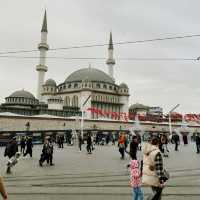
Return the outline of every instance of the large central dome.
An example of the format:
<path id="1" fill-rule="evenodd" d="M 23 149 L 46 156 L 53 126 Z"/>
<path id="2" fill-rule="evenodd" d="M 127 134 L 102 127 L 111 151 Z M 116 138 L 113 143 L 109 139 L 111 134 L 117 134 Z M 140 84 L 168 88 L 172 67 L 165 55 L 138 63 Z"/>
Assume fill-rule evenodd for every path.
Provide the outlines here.
<path id="1" fill-rule="evenodd" d="M 100 70 L 93 68 L 84 68 L 79 70 L 78 70 L 74 72 L 70 75 L 69 75 L 65 81 L 65 83 L 69 82 L 84 81 L 86 80 L 91 81 L 95 81 L 109 83 L 114 84 L 114 80 L 108 75 L 104 72 Z"/>

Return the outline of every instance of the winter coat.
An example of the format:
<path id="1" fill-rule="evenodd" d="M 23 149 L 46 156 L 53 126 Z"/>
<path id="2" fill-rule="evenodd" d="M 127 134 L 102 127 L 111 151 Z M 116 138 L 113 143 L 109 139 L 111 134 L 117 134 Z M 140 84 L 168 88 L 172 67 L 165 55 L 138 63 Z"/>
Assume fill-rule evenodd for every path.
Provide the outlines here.
<path id="1" fill-rule="evenodd" d="M 145 143 L 143 147 L 143 169 L 142 184 L 145 185 L 151 186 L 160 187 L 160 182 L 159 178 L 156 173 L 155 164 L 155 158 L 156 156 L 160 151 L 158 147 L 153 145 L 149 143 Z"/>
<path id="2" fill-rule="evenodd" d="M 131 141 L 130 146 L 130 155 L 132 159 L 136 159 L 137 151 L 138 147 L 138 143 L 133 141 Z"/>
<path id="3" fill-rule="evenodd" d="M 141 180 L 140 176 L 141 178 L 140 174 L 139 165 L 137 160 L 131 160 L 130 165 L 130 183 L 131 187 L 135 188 L 136 187 L 140 187 L 141 185 Z"/>
<path id="4" fill-rule="evenodd" d="M 9 158 L 13 157 L 16 153 L 17 151 L 18 153 L 18 145 L 16 141 L 12 141 L 8 143 L 6 147 L 4 155 L 5 157 L 8 156 Z"/>

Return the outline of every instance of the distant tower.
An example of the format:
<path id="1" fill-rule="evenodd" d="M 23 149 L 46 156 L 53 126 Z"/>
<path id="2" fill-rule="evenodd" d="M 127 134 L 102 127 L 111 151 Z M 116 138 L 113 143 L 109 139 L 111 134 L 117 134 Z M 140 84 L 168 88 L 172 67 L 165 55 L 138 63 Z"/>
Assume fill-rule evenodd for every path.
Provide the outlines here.
<path id="1" fill-rule="evenodd" d="M 113 57 L 113 49 L 114 51 L 112 37 L 112 33 L 110 32 L 109 46 L 108 49 L 108 58 L 106 62 L 106 63 L 108 66 L 108 73 L 110 76 L 111 77 L 114 79 L 114 73 L 113 66 L 115 65 L 115 61 Z"/>
<path id="2" fill-rule="evenodd" d="M 42 90 L 42 86 L 44 83 L 45 71 L 46 73 L 48 69 L 46 65 L 45 64 L 46 56 L 46 52 L 49 48 L 49 47 L 47 43 L 47 35 L 48 31 L 47 30 L 47 24 L 46 9 L 45 12 L 42 26 L 41 33 L 41 41 L 38 46 L 38 48 L 40 52 L 40 56 L 39 65 L 36 66 L 36 70 L 38 71 L 38 75 L 37 90 L 37 97 L 40 102 L 42 101 L 42 95 L 41 97 Z"/>

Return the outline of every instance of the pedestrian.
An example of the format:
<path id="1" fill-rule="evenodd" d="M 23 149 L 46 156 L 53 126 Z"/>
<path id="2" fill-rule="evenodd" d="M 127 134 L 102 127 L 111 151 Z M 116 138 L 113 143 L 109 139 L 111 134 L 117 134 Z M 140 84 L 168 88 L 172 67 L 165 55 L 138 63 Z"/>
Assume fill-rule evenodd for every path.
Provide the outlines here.
<path id="1" fill-rule="evenodd" d="M 59 134 L 57 137 L 57 140 L 58 148 L 61 148 L 61 138 Z"/>
<path id="2" fill-rule="evenodd" d="M 160 140 L 158 136 L 155 135 L 151 137 L 151 142 L 144 145 L 143 152 L 143 174 L 142 181 L 143 185 L 146 185 L 151 187 L 153 192 L 153 197 L 152 195 L 151 200 L 161 200 L 161 198 L 162 192 L 166 182 L 169 178 L 169 174 L 167 172 L 164 168 L 163 164 L 163 160 L 162 155 L 160 151 L 158 146 L 159 144 L 159 140 Z"/>
<path id="3" fill-rule="evenodd" d="M 53 143 L 51 138 L 49 137 L 45 138 L 45 139 L 43 147 L 41 156 L 39 161 L 39 165 L 42 167 L 44 161 L 46 160 L 47 164 L 50 164 L 52 166 L 54 165 L 53 160 Z"/>
<path id="4" fill-rule="evenodd" d="M 5 157 L 8 156 L 9 160 L 8 160 L 6 173 L 10 174 L 11 172 L 11 167 L 9 166 L 9 162 L 11 159 L 12 158 L 15 156 L 18 151 L 18 145 L 16 139 L 16 137 L 13 137 L 8 143 L 5 149 L 4 155 Z"/>
<path id="5" fill-rule="evenodd" d="M 133 188 L 132 195 L 133 193 L 132 200 L 142 200 L 144 199 L 143 194 L 141 187 L 141 170 L 139 169 L 139 165 L 138 160 L 134 159 L 133 159 L 128 166 L 129 168 L 130 166 L 130 186 Z"/>
<path id="6" fill-rule="evenodd" d="M 21 150 L 22 154 L 26 153 L 25 152 L 26 140 L 24 136 L 23 135 L 20 142 Z"/>
<path id="7" fill-rule="evenodd" d="M 78 135 L 78 144 L 80 152 L 82 149 L 82 144 L 83 142 L 82 137 L 80 132 Z"/>
<path id="8" fill-rule="evenodd" d="M 183 134 L 183 141 L 184 145 L 187 145 L 188 143 L 188 139 L 187 134 Z"/>
<path id="9" fill-rule="evenodd" d="M 127 152 L 127 148 L 129 144 L 129 138 L 127 134 L 125 136 L 125 152 Z"/>
<path id="10" fill-rule="evenodd" d="M 108 145 L 110 140 L 110 137 L 108 133 L 106 136 L 106 145 Z"/>
<path id="11" fill-rule="evenodd" d="M 27 154 L 29 154 L 31 158 L 32 156 L 32 151 L 33 145 L 31 136 L 30 138 L 29 136 L 26 142 L 26 151 L 24 155 L 23 154 L 24 158 Z"/>
<path id="12" fill-rule="evenodd" d="M 195 138 L 197 153 L 196 151 L 197 154 L 200 153 L 200 134 L 198 133 L 197 133 Z"/>
<path id="13" fill-rule="evenodd" d="M 8 200 L 8 196 L 5 188 L 4 182 L 2 177 L 0 177 L 0 192 L 3 199 L 4 200 Z"/>
<path id="14" fill-rule="evenodd" d="M 125 141 L 126 139 L 124 134 L 122 133 L 120 133 L 118 143 L 119 151 L 121 155 L 121 159 L 124 159 L 125 157 Z"/>
<path id="15" fill-rule="evenodd" d="M 112 145 L 115 145 L 115 134 L 112 134 Z"/>
<path id="16" fill-rule="evenodd" d="M 61 135 L 60 138 L 60 148 L 64 148 L 64 135 Z"/>
<path id="17" fill-rule="evenodd" d="M 172 139 L 172 140 L 175 145 L 175 151 L 178 151 L 178 147 L 180 143 L 180 139 L 179 135 L 175 132 L 174 134 L 173 132 Z"/>
<path id="18" fill-rule="evenodd" d="M 130 149 L 129 153 L 132 160 L 137 160 L 137 156 L 138 144 L 138 140 L 136 135 L 133 135 L 132 138 L 132 140 L 130 144 Z"/>
<path id="19" fill-rule="evenodd" d="M 88 154 L 92 154 L 92 147 L 91 149 L 92 145 L 92 139 L 90 134 L 88 134 L 87 141 L 87 146 L 86 146 Z"/>

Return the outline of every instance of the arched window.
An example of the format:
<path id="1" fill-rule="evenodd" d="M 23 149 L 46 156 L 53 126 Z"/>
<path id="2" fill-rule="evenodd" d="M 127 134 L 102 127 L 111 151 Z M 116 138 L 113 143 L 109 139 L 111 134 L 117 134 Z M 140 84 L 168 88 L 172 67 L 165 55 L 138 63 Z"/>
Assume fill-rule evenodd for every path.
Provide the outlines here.
<path id="1" fill-rule="evenodd" d="M 112 90 L 112 86 L 110 84 L 109 89 Z"/>
<path id="2" fill-rule="evenodd" d="M 66 96 L 68 97 L 65 97 L 65 106 L 68 106 L 69 108 L 70 104 L 70 97 Z"/>
<path id="3" fill-rule="evenodd" d="M 69 83 L 68 88 L 71 88 L 71 84 L 70 85 Z"/>
<path id="4" fill-rule="evenodd" d="M 97 83 L 96 86 L 98 88 L 100 88 L 101 87 L 99 83 Z"/>
<path id="5" fill-rule="evenodd" d="M 75 83 L 74 86 L 74 88 L 78 88 L 78 83 Z"/>
<path id="6" fill-rule="evenodd" d="M 107 85 L 105 83 L 103 86 L 104 89 L 107 89 Z"/>
<path id="7" fill-rule="evenodd" d="M 74 95 L 76 96 L 73 96 L 72 101 L 72 107 L 78 107 L 78 96 Z"/>

